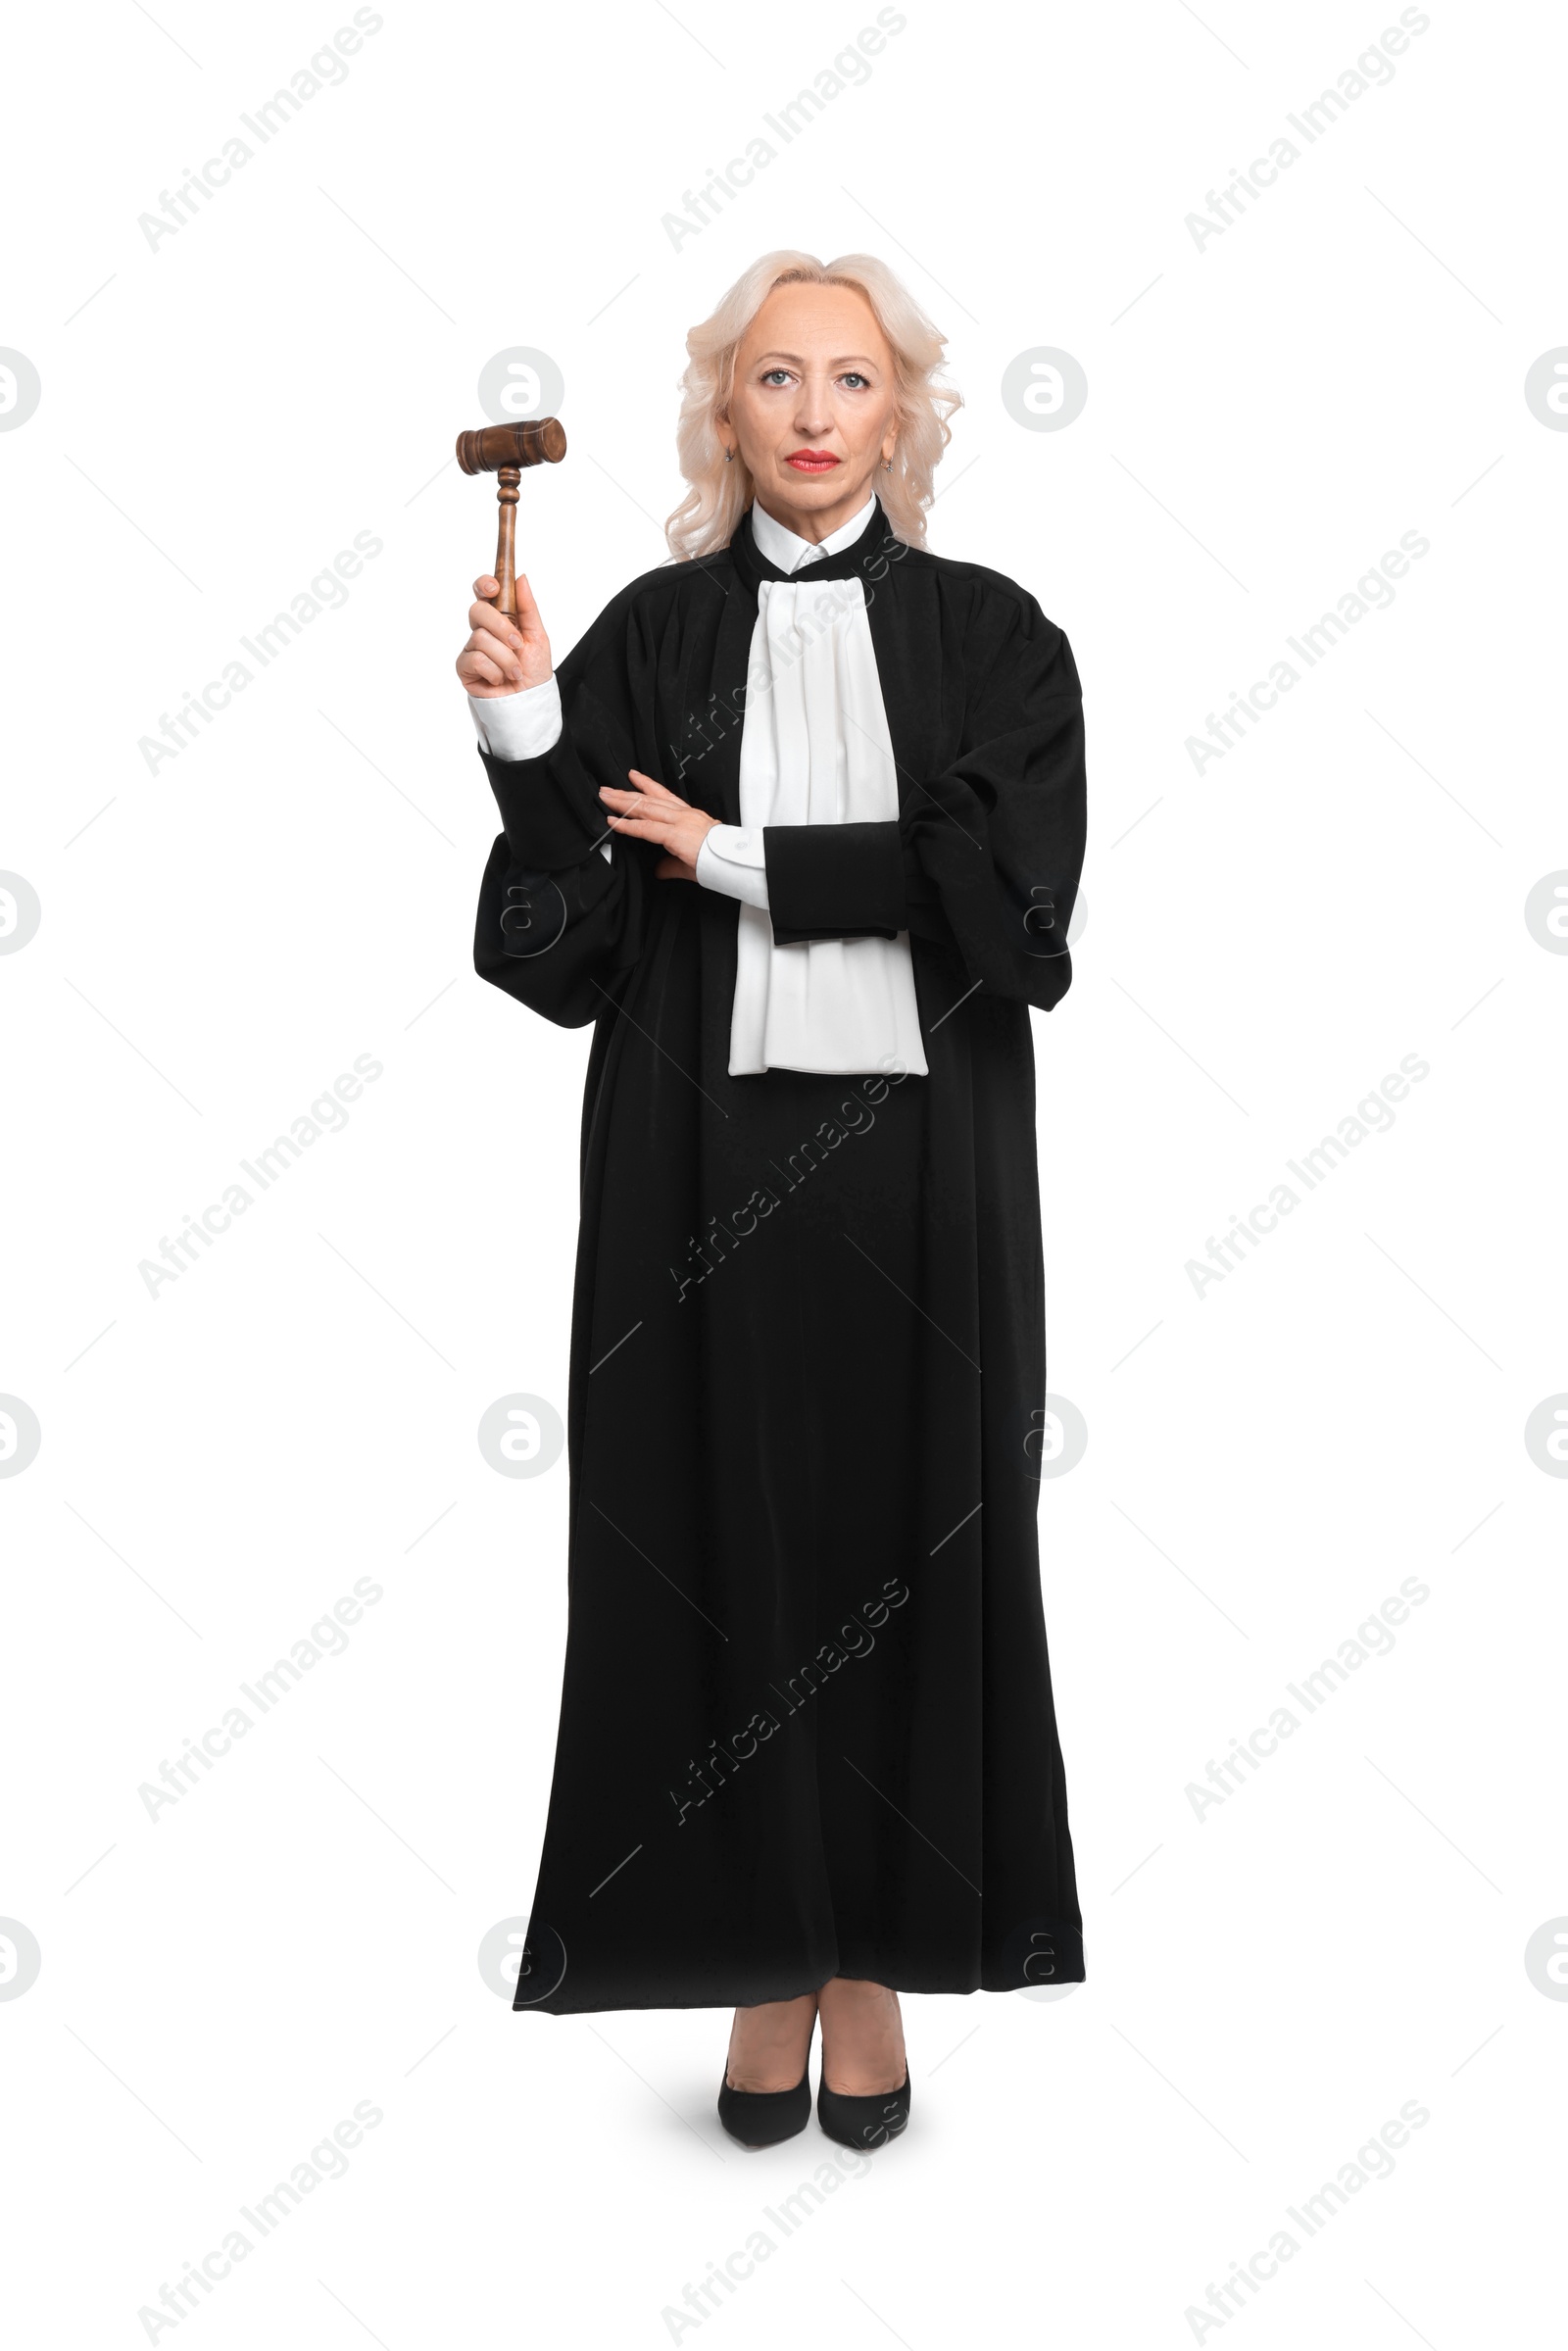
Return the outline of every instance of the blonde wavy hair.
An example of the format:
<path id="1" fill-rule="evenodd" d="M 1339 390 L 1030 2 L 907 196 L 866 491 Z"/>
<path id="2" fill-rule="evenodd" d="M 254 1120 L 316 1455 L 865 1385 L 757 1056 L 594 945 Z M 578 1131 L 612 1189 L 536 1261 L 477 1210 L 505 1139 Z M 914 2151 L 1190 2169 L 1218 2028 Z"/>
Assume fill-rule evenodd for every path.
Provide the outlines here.
<path id="1" fill-rule="evenodd" d="M 678 461 L 689 491 L 665 522 L 665 538 L 676 562 L 704 556 L 726 546 L 754 495 L 753 479 L 741 455 L 728 462 L 717 428 L 732 394 L 739 344 L 773 288 L 791 283 L 853 287 L 865 297 L 894 355 L 897 435 L 892 470 L 877 476 L 876 487 L 896 538 L 923 548 L 935 467 L 952 437 L 948 417 L 962 404 L 959 393 L 938 380 L 945 350 L 944 338 L 886 263 L 870 255 L 851 254 L 827 264 L 805 252 L 779 250 L 761 257 L 726 292 L 711 315 L 688 333 L 677 439 Z"/>

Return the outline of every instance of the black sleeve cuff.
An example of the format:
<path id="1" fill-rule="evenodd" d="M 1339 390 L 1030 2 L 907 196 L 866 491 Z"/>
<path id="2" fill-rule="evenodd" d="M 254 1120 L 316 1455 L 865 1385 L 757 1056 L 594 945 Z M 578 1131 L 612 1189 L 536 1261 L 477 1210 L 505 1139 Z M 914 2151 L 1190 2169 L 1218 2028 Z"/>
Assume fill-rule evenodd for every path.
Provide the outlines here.
<path id="1" fill-rule="evenodd" d="M 508 761 L 478 747 L 497 804 L 509 849 L 519 863 L 552 873 L 583 861 L 609 833 L 593 789 L 568 740 L 564 736 L 552 750 L 531 760 Z"/>
<path id="2" fill-rule="evenodd" d="M 897 820 L 866 823 L 765 826 L 763 840 L 770 918 L 775 945 L 868 936 L 893 939 L 908 927 L 903 846 Z"/>

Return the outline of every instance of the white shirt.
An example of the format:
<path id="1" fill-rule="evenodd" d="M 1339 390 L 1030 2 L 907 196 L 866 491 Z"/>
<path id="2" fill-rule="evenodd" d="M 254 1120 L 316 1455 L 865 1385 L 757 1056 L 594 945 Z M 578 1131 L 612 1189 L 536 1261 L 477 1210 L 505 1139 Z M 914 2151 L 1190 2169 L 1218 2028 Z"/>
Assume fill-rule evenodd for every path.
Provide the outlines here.
<path id="1" fill-rule="evenodd" d="M 731 1075 L 754 1074 L 775 1067 L 835 1074 L 866 1073 L 895 1061 L 910 1074 L 927 1075 L 907 935 L 775 945 L 768 913 L 762 828 L 768 824 L 873 822 L 898 818 L 897 777 L 861 579 L 829 581 L 817 589 L 793 579 L 760 582 L 740 751 L 741 825 L 711 827 L 694 866 L 699 884 L 738 900 L 737 967 L 728 1067 Z M 564 721 L 555 678 L 532 690 L 469 703 L 482 747 L 508 760 L 539 757 L 558 740 Z M 794 574 L 855 541 L 871 521 L 873 499 L 820 545 L 803 540 L 755 504 L 751 521 L 758 549 L 778 568 Z"/>

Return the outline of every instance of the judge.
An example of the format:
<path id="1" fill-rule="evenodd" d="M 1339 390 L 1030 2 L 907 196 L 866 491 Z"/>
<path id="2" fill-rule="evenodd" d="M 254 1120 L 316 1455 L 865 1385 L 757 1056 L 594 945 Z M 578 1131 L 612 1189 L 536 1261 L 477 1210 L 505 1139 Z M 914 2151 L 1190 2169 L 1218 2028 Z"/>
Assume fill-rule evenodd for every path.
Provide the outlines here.
<path id="1" fill-rule="evenodd" d="M 910 2086 L 897 1993 L 993 1991 L 1083 1980 L 1081 1923 L 1042 1607 L 1035 1533 L 1047 1385 L 1031 1011 L 1054 1007 L 1070 982 L 1065 940 L 1084 846 L 1081 687 L 1068 641 L 1027 589 L 993 569 L 926 551 L 926 514 L 956 395 L 939 382 L 942 339 L 885 264 L 780 252 L 756 263 L 691 335 L 677 448 L 689 492 L 666 525 L 673 561 L 621 589 L 559 666 L 525 580 L 513 629 L 480 578 L 460 661 L 502 824 L 480 885 L 474 961 L 481 976 L 558 1025 L 592 1026 L 581 1134 L 581 1206 L 569 1372 L 569 1626 L 553 1790 L 516 2006 L 559 2014 L 631 2007 L 735 2005 L 719 2114 L 751 2145 L 786 2138 L 810 2119 L 809 2045 L 821 2018 L 820 2124 L 848 2144 L 880 2145 L 906 2126 Z M 497 1280 L 514 1294 L 524 1268 L 506 1256 Z"/>

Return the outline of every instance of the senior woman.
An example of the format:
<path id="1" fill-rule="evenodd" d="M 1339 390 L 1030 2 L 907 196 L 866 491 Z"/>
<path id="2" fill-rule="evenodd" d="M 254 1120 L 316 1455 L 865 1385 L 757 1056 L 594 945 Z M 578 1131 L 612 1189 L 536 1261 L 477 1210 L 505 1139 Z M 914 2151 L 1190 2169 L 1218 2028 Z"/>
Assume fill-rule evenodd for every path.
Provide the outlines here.
<path id="1" fill-rule="evenodd" d="M 1081 690 L 1069 643 L 1029 592 L 999 572 L 925 551 L 925 518 L 956 395 L 938 382 L 943 341 L 885 264 L 777 252 L 754 265 L 690 337 L 677 447 L 689 492 L 666 527 L 673 561 L 622 589 L 557 669 L 536 601 L 520 579 L 514 630 L 481 578 L 459 663 L 503 824 L 483 876 L 474 948 L 477 972 L 555 1023 L 592 1026 L 581 1139 L 581 1204 L 569 1378 L 569 1623 L 554 1782 L 516 2009 L 736 2006 L 718 2113 L 745 2144 L 774 2143 L 810 2120 L 809 2044 L 821 2019 L 820 2126 L 845 2144 L 880 2146 L 906 2127 L 910 2084 L 897 1995 L 1082 1981 L 1081 1924 L 1042 1608 L 1035 1526 L 1047 1383 L 1030 1006 L 1054 1007 L 1070 982 L 1065 943 L 1085 826 Z"/>

